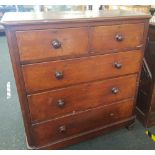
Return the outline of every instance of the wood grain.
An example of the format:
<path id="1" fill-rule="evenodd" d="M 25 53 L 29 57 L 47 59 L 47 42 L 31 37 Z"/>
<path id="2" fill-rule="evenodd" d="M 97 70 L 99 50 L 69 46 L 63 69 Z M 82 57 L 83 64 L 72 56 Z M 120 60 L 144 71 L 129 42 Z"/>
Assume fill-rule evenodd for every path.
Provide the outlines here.
<path id="1" fill-rule="evenodd" d="M 59 119 L 54 120 L 49 122 L 33 126 L 33 135 L 35 143 L 35 146 L 39 146 L 46 145 L 51 142 L 53 142 L 64 138 L 90 130 L 91 129 L 95 129 L 95 128 L 103 126 L 110 123 L 119 121 L 122 119 L 124 119 L 132 116 L 132 114 L 133 100 L 127 100 L 112 105 L 99 107 L 95 109 L 75 115 L 70 116 Z M 62 132 L 62 133 L 58 131 L 61 126 L 65 126 L 66 130 L 67 131 Z"/>
<path id="2" fill-rule="evenodd" d="M 41 30 L 25 31 L 17 31 L 16 33 L 19 50 L 20 58 L 21 61 L 34 60 L 41 59 L 64 56 L 71 55 L 78 56 L 83 54 L 88 53 L 88 32 L 87 28 L 81 28 L 76 28 L 56 29 Z M 61 43 L 61 47 L 57 49 L 56 49 L 52 46 L 52 42 L 53 40 L 57 40 Z"/>
<path id="3" fill-rule="evenodd" d="M 75 84 L 80 84 L 78 83 L 86 82 L 108 78 L 122 75 L 134 73 L 138 72 L 139 66 L 139 64 L 141 60 L 141 55 L 142 55 L 141 51 L 127 51 L 129 52 L 114 53 L 116 54 L 108 55 L 103 55 L 88 57 L 77 59 L 73 59 L 61 61 L 56 61 L 41 63 L 29 65 L 24 65 L 23 67 L 23 71 L 25 83 L 26 88 L 29 93 L 34 92 L 40 90 L 44 90 L 54 88 L 58 88 Z M 63 73 L 63 78 L 59 80 L 55 77 L 55 71 L 59 71 Z M 114 62 L 118 62 L 122 64 L 122 68 L 118 69 L 114 67 Z"/>
<path id="4" fill-rule="evenodd" d="M 46 25 L 50 23 L 54 24 L 55 23 L 59 23 L 59 24 L 67 22 L 67 23 L 71 23 L 73 22 L 78 23 L 93 21 L 91 22 L 105 21 L 109 21 L 130 20 L 147 19 L 151 17 L 151 16 L 152 15 L 141 12 L 135 12 L 124 10 L 101 10 L 96 12 L 92 11 L 60 11 L 54 12 L 56 11 L 44 12 L 14 12 L 8 13 L 10 12 L 5 13 L 2 19 L 1 23 L 6 26 L 10 25 L 12 26 L 16 25 L 17 26 L 22 26 L 31 24 L 32 25 L 46 24 Z M 23 16 L 25 17 L 23 20 Z"/>
<path id="5" fill-rule="evenodd" d="M 5 26 L 15 78 L 21 106 L 28 144 L 30 149 L 55 149 L 73 144 L 118 128 L 128 126 L 134 122 L 135 116 L 134 111 L 142 59 L 145 46 L 148 26 L 150 16 L 142 13 L 120 11 L 86 12 L 62 13 L 57 14 L 52 12 L 44 13 L 9 13 L 4 16 L 1 23 Z M 50 98 L 54 101 L 60 97 L 65 97 L 65 106 L 63 110 L 54 106 L 54 102 L 46 101 Z M 55 43 L 62 46 L 59 46 L 65 50 L 61 51 L 60 48 L 50 50 L 52 37 L 60 42 Z M 116 34 L 119 42 L 116 42 Z M 16 19 L 11 17 L 16 15 Z M 63 102 L 59 102 L 59 104 L 63 105 Z M 152 122 L 153 115 L 150 117 Z M 116 85 L 115 89 L 111 89 Z M 60 52 L 56 54 L 55 51 Z"/>
<path id="6" fill-rule="evenodd" d="M 137 46 L 142 46 L 143 43 L 142 42 L 143 37 L 144 25 L 143 23 L 138 23 L 140 24 L 123 24 L 119 25 L 103 26 L 91 27 L 91 30 L 90 30 L 92 38 L 91 39 L 90 48 L 92 51 L 93 52 L 97 52 L 101 51 L 103 53 L 107 52 L 107 50 L 117 49 L 130 48 L 134 48 Z M 117 34 L 118 35 L 123 37 L 122 41 L 118 41 L 116 38 Z M 109 52 L 111 52 L 110 50 Z"/>
<path id="7" fill-rule="evenodd" d="M 109 80 L 99 81 L 91 83 L 74 86 L 56 90 L 41 93 L 37 94 L 28 95 L 28 99 L 31 116 L 31 118 L 33 122 L 44 121 L 49 119 L 53 119 L 58 117 L 62 117 L 65 115 L 72 114 L 76 112 L 82 111 L 99 106 L 101 106 L 109 104 L 112 102 L 114 102 L 129 98 L 134 97 L 135 92 L 133 91 L 136 87 L 136 83 L 137 75 L 132 75 L 128 76 L 116 78 Z M 61 107 L 57 103 L 60 99 L 64 101 L 65 105 Z M 112 92 L 112 88 L 118 88 L 119 92 L 117 94 L 113 94 Z"/>

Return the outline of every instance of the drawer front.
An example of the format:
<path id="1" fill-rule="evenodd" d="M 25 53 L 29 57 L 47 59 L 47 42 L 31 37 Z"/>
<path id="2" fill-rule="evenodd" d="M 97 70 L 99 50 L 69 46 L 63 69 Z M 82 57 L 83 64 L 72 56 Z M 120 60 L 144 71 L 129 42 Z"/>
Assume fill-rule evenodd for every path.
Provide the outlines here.
<path id="1" fill-rule="evenodd" d="M 129 49 L 134 48 L 142 44 L 144 28 L 144 24 L 140 24 L 127 24 L 108 26 L 102 26 L 92 27 L 90 32 L 92 37 L 91 40 L 91 48 L 92 52 L 94 51 L 98 52 L 107 53 L 111 51 L 109 50 L 125 49 Z"/>
<path id="2" fill-rule="evenodd" d="M 25 84 L 26 88 L 28 92 L 34 92 L 39 90 L 43 90 L 53 88 L 57 88 L 75 84 L 97 80 L 122 75 L 133 73 L 135 73 L 139 71 L 140 61 L 141 63 L 142 52 L 140 51 L 131 51 L 127 52 L 123 52 L 119 53 L 96 56 L 87 57 L 67 60 L 49 62 L 27 65 L 22 66 L 24 76 Z"/>
<path id="3" fill-rule="evenodd" d="M 64 117 L 60 119 L 56 119 L 52 121 L 41 124 L 34 125 L 32 128 L 33 132 L 33 137 L 35 145 L 38 146 L 45 145 L 52 142 L 63 139 L 64 138 L 72 136 L 76 134 L 82 133 L 108 124 L 128 118 L 132 116 L 133 104 L 133 100 L 127 100 L 125 101 L 113 104 L 108 106 L 104 106 L 89 110 L 86 112 L 80 113 L 76 115 Z"/>
<path id="4" fill-rule="evenodd" d="M 32 121 L 34 122 L 43 121 L 49 119 L 63 116 L 68 114 L 72 114 L 78 111 L 82 111 L 99 106 L 101 106 L 109 104 L 112 102 L 114 102 L 118 101 L 132 97 L 134 97 L 135 93 L 137 75 L 129 75 L 131 76 L 127 76 L 113 79 L 109 80 L 99 81 L 91 83 L 83 84 L 62 89 L 46 92 L 37 94 L 29 95 L 28 98 L 29 105 L 31 116 Z"/>
<path id="5" fill-rule="evenodd" d="M 67 29 L 56 29 L 42 30 L 22 31 L 17 31 L 16 33 L 19 50 L 20 58 L 21 61 L 34 60 L 44 59 L 46 58 L 63 56 L 72 55 L 78 55 L 86 53 L 88 53 L 88 30 L 85 28 L 69 28 Z"/>

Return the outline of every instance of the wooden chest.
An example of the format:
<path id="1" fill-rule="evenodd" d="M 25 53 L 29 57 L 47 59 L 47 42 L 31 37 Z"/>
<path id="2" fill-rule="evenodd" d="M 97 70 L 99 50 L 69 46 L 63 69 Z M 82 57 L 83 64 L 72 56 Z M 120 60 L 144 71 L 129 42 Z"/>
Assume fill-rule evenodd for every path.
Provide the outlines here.
<path id="1" fill-rule="evenodd" d="M 5 27 L 15 77 L 20 101 L 29 148 L 36 149 L 54 149 L 66 146 L 70 144 L 76 143 L 81 141 L 121 127 L 129 126 L 134 122 L 135 116 L 135 102 L 144 49 L 148 26 L 149 15 L 122 11 L 92 12 L 88 11 L 84 12 L 40 13 L 22 13 L 6 14 L 3 18 L 2 23 Z"/>
<path id="2" fill-rule="evenodd" d="M 142 72 L 140 79 L 139 91 L 138 92 L 137 103 L 136 112 L 139 119 L 146 127 L 150 127 L 154 125 L 155 125 L 155 23 L 150 23 L 149 26 L 148 40 L 145 52 L 145 58 L 143 63 Z"/>

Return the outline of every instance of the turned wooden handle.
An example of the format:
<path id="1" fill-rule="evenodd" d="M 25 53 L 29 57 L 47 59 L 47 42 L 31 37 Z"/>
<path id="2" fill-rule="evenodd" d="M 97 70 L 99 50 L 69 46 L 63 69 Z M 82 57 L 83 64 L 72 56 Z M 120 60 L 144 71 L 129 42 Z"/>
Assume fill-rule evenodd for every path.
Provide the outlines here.
<path id="1" fill-rule="evenodd" d="M 114 62 L 114 67 L 118 69 L 122 68 L 122 64 L 117 62 Z"/>
<path id="2" fill-rule="evenodd" d="M 60 80 L 61 79 L 63 78 L 63 72 L 61 71 L 56 71 L 55 74 L 56 79 Z"/>
<path id="3" fill-rule="evenodd" d="M 119 91 L 119 89 L 115 87 L 113 87 L 112 90 L 111 90 L 113 94 L 117 94 Z"/>
<path id="4" fill-rule="evenodd" d="M 66 130 L 66 126 L 64 125 L 62 126 L 60 126 L 58 130 L 60 134 L 61 133 L 64 133 Z"/>
<path id="5" fill-rule="evenodd" d="M 61 47 L 61 42 L 56 39 L 52 41 L 52 46 L 56 49 L 57 49 Z"/>
<path id="6" fill-rule="evenodd" d="M 57 101 L 57 105 L 60 107 L 64 107 L 65 103 L 66 102 L 62 99 L 60 99 Z"/>
<path id="7" fill-rule="evenodd" d="M 118 42 L 119 40 L 119 42 L 124 40 L 124 39 L 123 35 L 119 34 L 118 33 L 115 37 Z"/>

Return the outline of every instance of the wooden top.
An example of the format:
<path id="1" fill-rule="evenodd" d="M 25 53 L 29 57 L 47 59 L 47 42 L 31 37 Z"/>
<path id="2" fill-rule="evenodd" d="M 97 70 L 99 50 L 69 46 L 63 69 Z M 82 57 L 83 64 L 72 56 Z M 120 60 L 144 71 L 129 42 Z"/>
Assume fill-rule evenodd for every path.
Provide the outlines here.
<path id="1" fill-rule="evenodd" d="M 77 22 L 90 21 L 102 21 L 106 20 L 131 19 L 148 18 L 152 17 L 148 14 L 147 14 L 140 12 L 132 12 L 121 10 L 112 10 L 110 11 L 76 11 L 58 12 L 36 12 L 38 13 L 32 12 L 13 12 L 5 13 L 1 21 L 1 24 L 6 25 L 13 25 L 38 24 L 49 23 L 71 21 Z"/>

